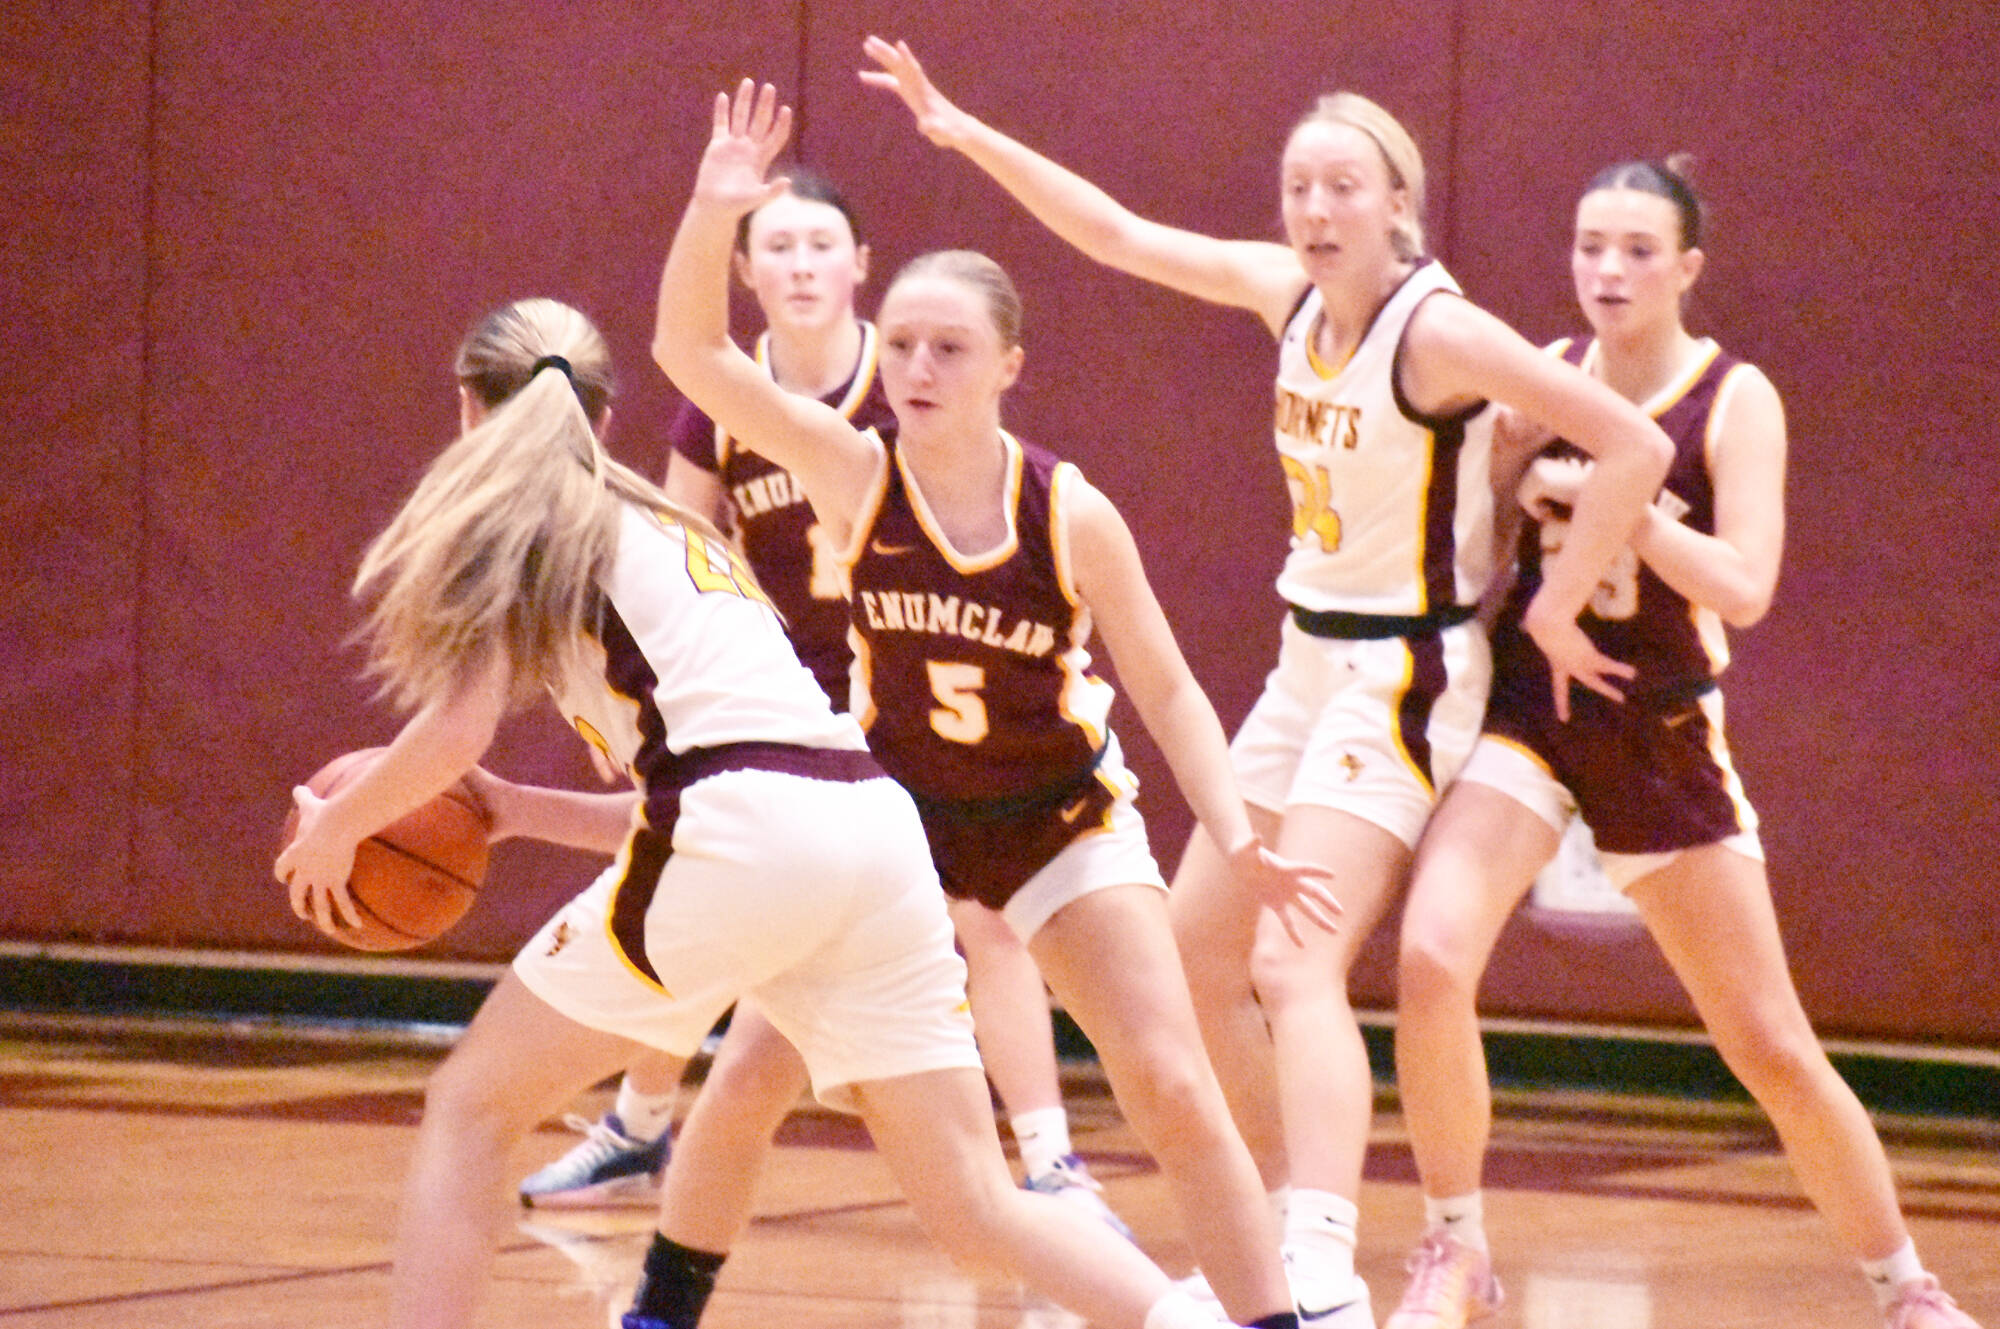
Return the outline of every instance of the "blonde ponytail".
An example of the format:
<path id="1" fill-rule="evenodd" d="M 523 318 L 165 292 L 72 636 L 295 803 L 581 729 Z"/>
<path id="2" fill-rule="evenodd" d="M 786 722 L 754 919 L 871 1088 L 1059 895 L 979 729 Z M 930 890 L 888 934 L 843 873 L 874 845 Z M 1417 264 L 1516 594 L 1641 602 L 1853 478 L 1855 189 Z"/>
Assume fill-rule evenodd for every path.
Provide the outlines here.
<path id="1" fill-rule="evenodd" d="M 719 539 L 711 523 L 671 502 L 658 487 L 608 456 L 596 431 L 610 392 L 609 357 L 601 337 L 578 310 L 540 299 L 510 305 L 481 324 L 459 354 L 461 380 L 477 399 L 502 392 L 484 419 L 436 457 L 408 500 L 364 555 L 353 590 L 368 606 L 360 634 L 368 653 L 367 672 L 399 707 L 411 709 L 451 696 L 466 679 L 503 660 L 510 668 L 517 705 L 584 665 L 585 642 L 598 631 L 599 583 L 615 556 L 619 522 L 628 503 L 658 510 Z M 594 421 L 585 404 L 594 398 L 599 404 Z"/>

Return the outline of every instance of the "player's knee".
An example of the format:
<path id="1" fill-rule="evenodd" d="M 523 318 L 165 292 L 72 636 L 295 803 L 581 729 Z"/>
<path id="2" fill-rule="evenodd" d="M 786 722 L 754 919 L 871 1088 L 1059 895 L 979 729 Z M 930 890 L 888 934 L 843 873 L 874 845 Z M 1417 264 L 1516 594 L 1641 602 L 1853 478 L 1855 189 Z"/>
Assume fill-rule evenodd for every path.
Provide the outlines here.
<path id="1" fill-rule="evenodd" d="M 1302 1004 L 1345 1003 L 1346 964 L 1332 962 L 1323 953 L 1294 945 L 1284 935 L 1268 931 L 1257 943 L 1250 956 L 1249 977 L 1254 993 L 1269 1012 L 1280 1012 L 1289 1007 Z"/>
<path id="2" fill-rule="evenodd" d="M 1400 1004 L 1430 1004 L 1469 1000 L 1477 988 L 1480 961 L 1459 944 L 1449 931 L 1413 920 L 1405 926 L 1400 942 L 1397 973 Z"/>
<path id="3" fill-rule="evenodd" d="M 1717 1047 L 1734 1074 L 1768 1110 L 1780 1111 L 1812 1100 L 1825 1092 L 1825 1080 L 1835 1074 L 1805 1019 L 1771 1018 L 1752 1021 L 1726 1033 L 1717 1031 Z"/>
<path id="4" fill-rule="evenodd" d="M 519 1108 L 500 1085 L 449 1058 L 432 1074 L 424 1089 L 423 1118 L 427 1127 L 447 1129 L 460 1138 L 474 1138 L 504 1147 L 529 1130 L 534 1123 L 523 1119 Z"/>
<path id="5" fill-rule="evenodd" d="M 1175 1047 L 1149 1050 L 1133 1074 L 1121 1078 L 1118 1090 L 1120 1110 L 1157 1139 L 1180 1141 L 1200 1137 L 1203 1118 L 1224 1107 L 1212 1073 L 1199 1049 Z"/>
<path id="6" fill-rule="evenodd" d="M 930 1241 L 967 1275 L 982 1276 L 1015 1272 L 1006 1253 L 1013 1246 L 1009 1235 L 1022 1216 L 1012 1210 L 1027 1199 L 1025 1193 L 977 1187 L 947 1203 L 917 1206 L 918 1219 Z"/>

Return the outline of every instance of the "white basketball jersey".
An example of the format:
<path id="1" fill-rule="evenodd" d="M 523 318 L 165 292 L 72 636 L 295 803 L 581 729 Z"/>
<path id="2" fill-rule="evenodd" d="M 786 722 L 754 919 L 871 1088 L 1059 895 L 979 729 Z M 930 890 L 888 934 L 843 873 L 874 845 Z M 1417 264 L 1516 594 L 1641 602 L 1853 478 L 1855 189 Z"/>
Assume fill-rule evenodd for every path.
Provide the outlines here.
<path id="1" fill-rule="evenodd" d="M 1451 419 L 1418 417 L 1397 391 L 1395 376 L 1405 329 L 1420 302 L 1434 293 L 1460 290 L 1439 264 L 1427 260 L 1412 273 L 1379 311 L 1351 358 L 1342 366 L 1325 367 L 1311 349 L 1324 306 L 1317 288 L 1310 289 L 1281 337 L 1276 393 L 1275 440 L 1293 502 L 1293 539 L 1277 587 L 1287 601 L 1304 609 L 1390 616 L 1422 616 L 1477 602 L 1491 576 L 1493 512 L 1489 478 L 1492 413 L 1484 408 Z"/>
<path id="2" fill-rule="evenodd" d="M 737 742 L 764 741 L 811 747 L 864 750 L 865 738 L 852 718 L 831 712 L 826 696 L 793 651 L 778 615 L 727 544 L 664 516 L 627 505 L 611 570 L 600 586 L 610 606 L 598 651 L 590 652 L 603 668 L 566 681 L 555 698 L 566 719 L 621 772 L 632 773 L 643 749 L 665 747 L 673 753 Z"/>

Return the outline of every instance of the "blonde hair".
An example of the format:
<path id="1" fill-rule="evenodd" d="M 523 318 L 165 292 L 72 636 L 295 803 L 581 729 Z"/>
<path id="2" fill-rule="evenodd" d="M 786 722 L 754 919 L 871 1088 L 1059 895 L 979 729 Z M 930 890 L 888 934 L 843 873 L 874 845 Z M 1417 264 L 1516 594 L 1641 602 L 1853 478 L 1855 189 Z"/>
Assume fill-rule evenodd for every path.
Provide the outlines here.
<path id="1" fill-rule="evenodd" d="M 1424 255 L 1423 215 L 1425 204 L 1425 174 L 1421 154 L 1412 136 L 1396 117 L 1371 99 L 1350 91 L 1341 91 L 1320 96 L 1314 105 L 1293 127 L 1292 134 L 1309 123 L 1328 123 L 1350 127 L 1364 134 L 1376 145 L 1387 169 L 1392 186 L 1406 191 L 1410 205 L 1403 221 L 1398 224 L 1392 237 L 1397 257 L 1409 262 Z"/>
<path id="2" fill-rule="evenodd" d="M 511 704 L 519 704 L 584 665 L 584 640 L 596 632 L 602 597 L 596 586 L 615 555 L 619 522 L 627 504 L 660 510 L 719 540 L 711 523 L 671 502 L 656 485 L 607 456 L 597 432 L 612 388 L 608 347 L 580 311 L 548 299 L 510 304 L 481 322 L 462 345 L 457 362 L 461 381 L 489 413 L 436 457 L 403 507 L 367 549 L 356 577 L 353 594 L 369 603 L 359 635 L 368 650 L 367 672 L 399 707 L 413 710 L 450 697 L 466 680 L 504 660 L 512 672 Z"/>
<path id="3" fill-rule="evenodd" d="M 909 261 L 897 274 L 887 290 L 892 291 L 905 280 L 924 277 L 942 277 L 957 281 L 982 295 L 1004 351 L 1020 345 L 1023 318 L 1022 303 L 1017 289 L 1005 270 L 990 257 L 972 250 L 941 250 L 923 254 Z"/>

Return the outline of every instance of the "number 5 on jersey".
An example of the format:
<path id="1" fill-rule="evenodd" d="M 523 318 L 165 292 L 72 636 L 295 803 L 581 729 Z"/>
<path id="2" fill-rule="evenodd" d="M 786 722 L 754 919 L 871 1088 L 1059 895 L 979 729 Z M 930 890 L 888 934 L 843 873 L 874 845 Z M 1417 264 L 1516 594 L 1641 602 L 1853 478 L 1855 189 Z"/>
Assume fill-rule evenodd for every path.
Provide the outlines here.
<path id="1" fill-rule="evenodd" d="M 950 741 L 970 745 L 983 741 L 990 731 L 987 709 L 979 693 L 984 686 L 984 669 L 977 665 L 955 662 L 926 661 L 932 692 L 940 705 L 930 712 L 931 726 L 936 733 Z"/>

